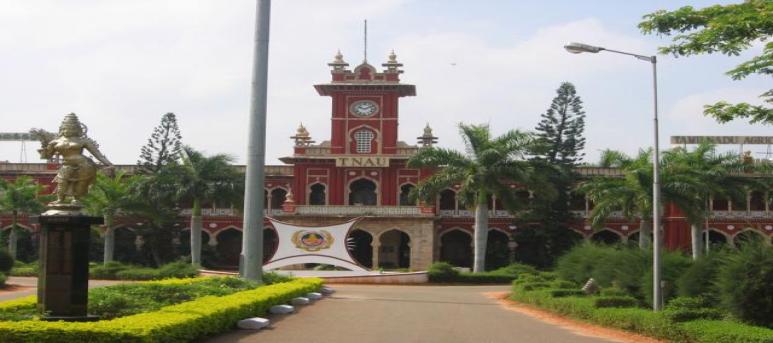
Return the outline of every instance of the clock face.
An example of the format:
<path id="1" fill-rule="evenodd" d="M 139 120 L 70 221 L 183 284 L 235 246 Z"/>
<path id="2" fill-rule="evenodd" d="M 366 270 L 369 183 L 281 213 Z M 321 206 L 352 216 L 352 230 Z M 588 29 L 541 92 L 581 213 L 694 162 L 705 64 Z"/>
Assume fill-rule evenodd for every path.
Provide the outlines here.
<path id="1" fill-rule="evenodd" d="M 357 101 L 353 103 L 350 107 L 350 112 L 357 116 L 363 117 L 370 116 L 378 112 L 378 106 L 375 102 L 367 100 L 360 100 L 362 101 Z"/>

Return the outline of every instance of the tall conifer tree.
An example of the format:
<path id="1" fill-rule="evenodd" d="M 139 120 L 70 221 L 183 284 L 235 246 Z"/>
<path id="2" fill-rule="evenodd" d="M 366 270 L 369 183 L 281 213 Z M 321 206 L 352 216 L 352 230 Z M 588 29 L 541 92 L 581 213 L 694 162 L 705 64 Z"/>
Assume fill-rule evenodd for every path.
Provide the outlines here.
<path id="1" fill-rule="evenodd" d="M 583 136 L 585 112 L 583 111 L 581 98 L 576 94 L 575 86 L 568 82 L 563 82 L 558 89 L 556 97 L 552 101 L 550 108 L 541 115 L 542 119 L 536 128 L 540 152 L 536 153 L 538 159 L 543 159 L 550 163 L 557 163 L 565 167 L 571 167 L 582 160 L 584 156 L 582 152 L 586 140 Z"/>
<path id="2" fill-rule="evenodd" d="M 519 245 L 515 255 L 518 260 L 541 267 L 551 266 L 555 259 L 574 244 L 574 236 L 568 225 L 573 219 L 569 208 L 570 194 L 576 180 L 574 168 L 584 155 L 582 151 L 586 139 L 582 136 L 584 129 L 584 113 L 581 100 L 572 84 L 564 81 L 560 86 L 548 110 L 541 115 L 542 119 L 536 128 L 536 143 L 532 151 L 532 162 L 537 172 L 551 182 L 557 191 L 556 197 L 548 198 L 535 193 L 529 213 L 521 217 L 518 226 L 525 229 L 517 232 L 514 238 Z"/>
<path id="3" fill-rule="evenodd" d="M 180 131 L 177 124 L 175 113 L 167 113 L 162 116 L 161 122 L 154 130 L 146 145 L 142 147 L 140 158 L 137 163 L 141 172 L 153 174 L 158 172 L 162 167 L 179 159 L 182 147 Z"/>

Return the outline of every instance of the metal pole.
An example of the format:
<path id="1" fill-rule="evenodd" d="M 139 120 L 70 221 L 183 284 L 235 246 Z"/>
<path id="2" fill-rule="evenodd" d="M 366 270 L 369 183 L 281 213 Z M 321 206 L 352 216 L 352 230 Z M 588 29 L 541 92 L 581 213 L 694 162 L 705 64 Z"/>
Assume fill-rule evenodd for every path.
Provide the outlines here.
<path id="1" fill-rule="evenodd" d="M 653 263 L 653 311 L 660 311 L 662 307 L 661 282 L 661 263 L 660 259 L 661 241 L 660 229 L 661 225 L 660 208 L 660 184 L 659 161 L 659 136 L 658 113 L 657 80 L 656 56 L 651 56 L 650 59 L 652 65 L 653 77 L 654 105 L 654 144 L 653 167 Z"/>
<path id="2" fill-rule="evenodd" d="M 265 150 L 267 89 L 268 55 L 270 12 L 270 0 L 257 0 L 257 9 L 251 97 L 249 127 L 249 138 L 245 179 L 243 243 L 240 258 L 240 277 L 247 279 L 262 282 L 263 228 L 264 213 L 263 206 Z"/>

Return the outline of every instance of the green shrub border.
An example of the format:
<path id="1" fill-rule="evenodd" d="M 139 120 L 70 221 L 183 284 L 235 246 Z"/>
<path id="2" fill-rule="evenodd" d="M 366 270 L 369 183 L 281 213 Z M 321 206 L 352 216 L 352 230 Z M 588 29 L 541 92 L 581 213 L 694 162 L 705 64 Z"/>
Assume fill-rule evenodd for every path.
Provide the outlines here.
<path id="1" fill-rule="evenodd" d="M 290 299 L 321 289 L 322 279 L 308 278 L 270 285 L 221 297 L 208 296 L 191 301 L 162 308 L 157 311 L 138 314 L 105 321 L 89 322 L 50 322 L 35 320 L 12 322 L 8 321 L 0 322 L 0 337 L 3 342 L 167 342 L 186 342 L 229 330 L 234 327 L 238 320 L 265 314 L 271 306 L 287 303 Z M 0 303 L 5 310 L 15 306 L 25 306 L 34 301 L 35 297 L 27 297 L 22 299 Z"/>
<path id="2" fill-rule="evenodd" d="M 596 299 L 609 297 L 578 297 L 574 296 L 556 297 L 552 295 L 558 289 L 548 289 L 524 290 L 524 283 L 514 282 L 510 299 L 539 307 L 562 315 L 597 324 L 633 332 L 656 338 L 677 342 L 712 343 L 773 343 L 773 330 L 762 327 L 747 325 L 739 322 L 711 320 L 697 320 L 678 323 L 671 320 L 667 315 L 646 309 L 634 307 L 617 308 L 611 307 L 599 308 L 595 306 Z"/>

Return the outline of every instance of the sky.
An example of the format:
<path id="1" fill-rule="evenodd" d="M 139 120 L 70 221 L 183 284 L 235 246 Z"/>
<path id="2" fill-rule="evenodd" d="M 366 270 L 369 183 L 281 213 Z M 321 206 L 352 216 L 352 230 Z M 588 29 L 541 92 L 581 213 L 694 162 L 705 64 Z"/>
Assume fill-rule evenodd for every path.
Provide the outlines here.
<path id="1" fill-rule="evenodd" d="M 574 83 L 586 109 L 586 162 L 596 162 L 601 150 L 610 148 L 632 154 L 653 144 L 651 64 L 626 56 L 609 53 L 572 55 L 562 45 L 575 41 L 648 55 L 669 42 L 669 37 L 645 36 L 636 27 L 644 13 L 684 6 L 705 7 L 717 1 L 583 1 L 325 0 L 285 0 L 272 2 L 270 36 L 266 164 L 282 164 L 276 159 L 293 154 L 291 137 L 301 122 L 318 142 L 330 137 L 330 98 L 318 96 L 312 85 L 330 81 L 329 63 L 339 48 L 352 68 L 363 61 L 363 20 L 368 19 L 368 62 L 379 67 L 393 48 L 403 66 L 402 82 L 417 85 L 417 96 L 401 98 L 399 138 L 412 145 L 428 122 L 443 147 L 463 149 L 457 123 L 488 123 L 496 135 L 511 129 L 533 130 L 563 81 Z M 210 154 L 226 152 L 244 164 L 246 154 L 255 17 L 255 1 L 135 0 L 0 0 L 0 132 L 25 132 L 34 127 L 55 131 L 66 113 L 75 112 L 89 128 L 89 135 L 100 143 L 102 152 L 115 164 L 133 164 L 164 112 L 176 113 L 184 143 Z M 658 56 L 658 73 L 661 147 L 668 148 L 671 135 L 771 135 L 771 127 L 737 122 L 722 125 L 702 115 L 703 105 L 719 100 L 759 102 L 758 96 L 770 88 L 770 79 L 758 76 L 735 82 L 723 73 L 763 50 L 760 43 L 739 56 L 705 55 L 688 57 Z M 25 158 L 20 142 L 0 142 L 0 161 L 18 162 Z M 26 142 L 26 162 L 39 162 L 36 142 Z M 765 146 L 749 147 L 758 159 Z"/>

